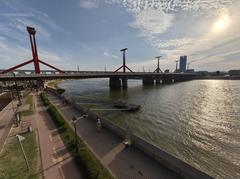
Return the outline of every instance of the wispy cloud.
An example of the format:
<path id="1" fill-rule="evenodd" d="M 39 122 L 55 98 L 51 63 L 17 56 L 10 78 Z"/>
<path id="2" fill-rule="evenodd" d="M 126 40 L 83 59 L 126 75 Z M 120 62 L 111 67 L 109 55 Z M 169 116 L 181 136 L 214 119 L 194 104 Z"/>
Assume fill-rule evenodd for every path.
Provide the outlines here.
<path id="1" fill-rule="evenodd" d="M 80 3 L 79 4 L 81 8 L 89 9 L 93 9 L 98 7 L 98 2 L 99 4 L 98 0 L 80 0 Z"/>
<path id="2" fill-rule="evenodd" d="M 123 6 L 129 10 L 131 11 L 138 12 L 147 9 L 155 9 L 162 10 L 165 12 L 176 12 L 182 10 L 197 10 L 208 9 L 206 10 L 213 9 L 219 9 L 224 7 L 229 4 L 233 4 L 233 0 L 183 0 L 136 0 L 105 0 L 106 3 L 114 4 L 118 4 Z"/>
<path id="3" fill-rule="evenodd" d="M 103 55 L 107 57 L 112 57 L 110 58 L 118 59 L 119 57 L 117 55 L 111 54 L 107 52 L 104 52 Z"/>
<path id="4" fill-rule="evenodd" d="M 51 36 L 51 32 L 48 28 L 56 30 L 63 31 L 64 31 L 63 28 L 59 27 L 47 14 L 43 12 L 28 6 L 22 4 L 16 1 L 1 1 L 0 4 L 4 4 L 9 8 L 8 12 L 0 13 L 0 18 L 2 18 L 5 20 L 0 22 L 0 31 L 2 35 L 12 39 L 14 38 L 15 40 L 22 41 L 22 40 L 26 34 L 26 26 L 32 26 L 38 29 L 39 35 L 43 39 L 47 40 Z"/>
<path id="5" fill-rule="evenodd" d="M 137 28 L 141 30 L 141 36 L 150 36 L 156 34 L 160 34 L 164 32 L 170 27 L 171 27 L 174 16 L 171 14 L 167 14 L 162 11 L 158 10 L 148 9 L 150 10 L 143 10 L 135 14 L 135 21 L 130 23 L 129 25 L 132 27 Z"/>
<path id="6" fill-rule="evenodd" d="M 240 4 L 232 0 L 199 0 L 195 1 L 177 0 L 160 1 L 146 0 L 107 0 L 106 3 L 119 5 L 125 7 L 128 12 L 132 13 L 135 20 L 129 24 L 131 27 L 139 29 L 140 32 L 137 36 L 145 38 L 149 43 L 150 45 L 159 50 L 159 53 L 165 56 L 168 60 L 168 64 L 172 64 L 174 67 L 174 61 L 179 58 L 180 55 L 188 55 L 191 62 L 198 60 L 196 65 L 201 66 L 201 61 L 206 64 L 207 62 L 212 63 L 212 62 L 225 64 L 229 63 L 235 64 L 235 61 L 227 61 L 226 58 L 239 52 L 235 49 L 236 45 L 230 43 L 227 48 L 217 48 L 216 46 L 223 44 L 230 38 L 236 38 L 240 28 L 235 26 L 237 25 L 229 26 L 229 30 L 220 36 L 216 34 L 212 34 L 210 25 L 223 14 L 230 13 L 234 14 L 236 17 L 231 16 L 231 20 L 237 24 L 239 23 L 239 17 L 237 10 L 240 6 Z M 143 62 L 147 66 L 153 63 L 148 60 L 138 63 L 143 66 Z M 187 19 L 180 19 L 185 16 Z M 223 70 L 225 67 L 221 66 Z"/>
<path id="7" fill-rule="evenodd" d="M 54 20 L 50 18 L 47 14 L 43 12 L 15 1 L 0 1 L 0 5 L 3 4 L 8 7 L 8 12 L 0 12 L 0 18 L 4 20 L 0 22 L 0 34 L 1 32 L 0 41 L 0 57 L 2 61 L 8 63 L 2 63 L 1 68 L 7 68 L 23 62 L 32 58 L 31 50 L 27 47 L 25 47 L 27 37 L 28 38 L 26 30 L 26 26 L 32 26 L 36 28 L 38 32 L 39 39 L 44 40 L 49 40 L 51 37 L 53 31 L 65 31 L 56 24 Z M 55 65 L 59 66 L 65 59 L 65 57 L 59 55 L 49 49 L 45 49 L 40 47 L 38 51 L 39 53 L 39 58 Z"/>

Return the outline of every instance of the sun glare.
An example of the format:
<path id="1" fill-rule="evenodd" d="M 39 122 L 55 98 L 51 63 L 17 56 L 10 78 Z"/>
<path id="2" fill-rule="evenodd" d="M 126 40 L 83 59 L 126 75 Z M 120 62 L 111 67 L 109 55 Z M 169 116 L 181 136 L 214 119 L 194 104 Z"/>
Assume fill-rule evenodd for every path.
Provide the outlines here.
<path id="1" fill-rule="evenodd" d="M 214 23 L 213 27 L 213 31 L 215 32 L 219 32 L 222 31 L 228 26 L 230 19 L 231 18 L 227 15 L 225 15 L 221 17 Z"/>

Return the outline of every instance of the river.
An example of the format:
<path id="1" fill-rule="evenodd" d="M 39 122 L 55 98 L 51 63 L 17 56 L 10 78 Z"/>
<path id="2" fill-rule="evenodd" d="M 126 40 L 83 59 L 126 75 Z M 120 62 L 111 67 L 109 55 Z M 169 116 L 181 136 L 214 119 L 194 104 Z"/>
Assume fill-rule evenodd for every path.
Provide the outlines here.
<path id="1" fill-rule="evenodd" d="M 65 95 L 73 100 L 86 107 L 93 110 L 118 125 L 130 132 L 138 135 L 167 152 L 216 178 L 240 178 L 240 81 L 214 80 L 199 80 L 177 83 L 169 85 L 162 85 L 151 87 L 143 87 L 140 80 L 129 80 L 129 88 L 126 90 L 113 91 L 109 90 L 107 79 L 89 79 L 87 80 L 79 80 L 65 81 L 58 85 L 62 88 L 66 89 Z M 132 103 L 141 105 L 141 110 L 135 113 L 131 113 L 120 111 L 109 111 L 112 107 L 113 102 L 120 99 Z"/>

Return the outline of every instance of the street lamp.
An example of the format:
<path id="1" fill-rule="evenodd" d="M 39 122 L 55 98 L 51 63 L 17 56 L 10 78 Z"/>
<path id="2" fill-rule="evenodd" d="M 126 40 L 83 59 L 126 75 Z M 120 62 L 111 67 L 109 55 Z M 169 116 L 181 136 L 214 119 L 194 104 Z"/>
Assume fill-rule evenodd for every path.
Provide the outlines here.
<path id="1" fill-rule="evenodd" d="M 175 71 L 177 74 L 178 68 L 178 62 L 180 61 L 176 60 L 175 63 L 176 61 L 176 67 Z"/>
<path id="2" fill-rule="evenodd" d="M 77 152 L 78 150 L 78 146 L 77 135 L 77 131 L 76 126 L 77 128 L 76 123 L 77 125 L 77 120 L 84 118 L 87 118 L 89 116 L 87 115 L 83 115 L 79 117 L 73 117 L 72 120 L 74 128 L 75 138 L 75 147 Z"/>
<path id="3" fill-rule="evenodd" d="M 16 76 L 15 73 L 13 73 L 15 86 L 17 94 L 18 100 L 18 105 L 20 106 L 22 104 L 19 90 L 18 85 L 16 80 Z"/>

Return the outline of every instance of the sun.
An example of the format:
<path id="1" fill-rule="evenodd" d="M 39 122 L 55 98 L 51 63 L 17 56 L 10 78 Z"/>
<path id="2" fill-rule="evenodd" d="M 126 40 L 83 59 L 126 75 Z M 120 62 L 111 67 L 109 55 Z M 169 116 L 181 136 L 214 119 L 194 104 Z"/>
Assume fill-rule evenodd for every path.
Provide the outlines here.
<path id="1" fill-rule="evenodd" d="M 213 30 L 215 32 L 220 32 L 224 30 L 229 24 L 230 20 L 230 17 L 227 15 L 225 15 L 221 17 L 214 23 L 212 31 Z"/>

